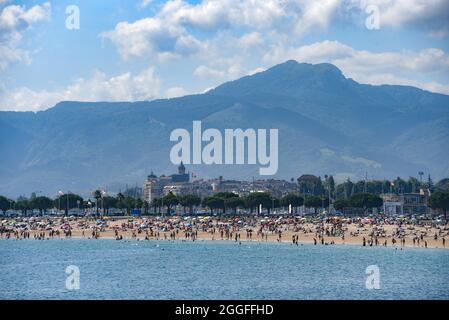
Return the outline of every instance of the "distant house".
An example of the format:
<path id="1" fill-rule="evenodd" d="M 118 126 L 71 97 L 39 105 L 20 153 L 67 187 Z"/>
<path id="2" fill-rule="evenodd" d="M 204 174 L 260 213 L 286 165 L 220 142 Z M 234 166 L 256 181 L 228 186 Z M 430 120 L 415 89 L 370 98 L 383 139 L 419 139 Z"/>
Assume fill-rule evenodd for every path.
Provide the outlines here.
<path id="1" fill-rule="evenodd" d="M 403 194 L 403 214 L 408 215 L 425 215 L 429 213 L 428 202 L 429 195 L 425 193 L 406 193 L 408 194 Z"/>
<path id="2" fill-rule="evenodd" d="M 180 165 L 178 168 L 178 174 L 174 174 L 170 176 L 171 178 L 171 182 L 174 183 L 188 183 L 190 178 L 190 176 L 187 172 L 186 174 L 186 169 L 182 161 Z"/>
<path id="3" fill-rule="evenodd" d="M 189 173 L 186 173 L 186 169 L 182 161 L 178 169 L 178 173 L 168 176 L 163 175 L 158 177 L 152 172 L 147 177 L 144 182 L 144 200 L 148 201 L 151 204 L 154 199 L 160 198 L 169 192 L 180 195 L 184 193 L 186 189 L 183 185 L 189 184 L 190 178 Z"/>
<path id="4" fill-rule="evenodd" d="M 388 193 L 382 195 L 384 212 L 388 215 L 426 215 L 430 213 L 430 209 L 428 205 L 429 198 L 430 194 L 428 190 L 422 190 L 418 193 L 406 193 L 397 195 L 397 194 Z"/>

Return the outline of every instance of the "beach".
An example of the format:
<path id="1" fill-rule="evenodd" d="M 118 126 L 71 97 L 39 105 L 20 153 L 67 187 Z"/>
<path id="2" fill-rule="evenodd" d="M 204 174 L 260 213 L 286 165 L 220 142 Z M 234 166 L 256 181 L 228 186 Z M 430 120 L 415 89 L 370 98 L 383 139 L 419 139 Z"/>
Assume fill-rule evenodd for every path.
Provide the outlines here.
<path id="1" fill-rule="evenodd" d="M 289 242 L 296 245 L 304 243 L 312 243 L 318 245 L 348 244 L 352 245 L 369 246 L 438 248 L 447 249 L 446 241 L 449 237 L 449 229 L 447 224 L 423 223 L 415 223 L 396 219 L 350 218 L 333 217 L 324 219 L 320 218 L 290 217 L 190 217 L 180 216 L 162 217 L 106 217 L 102 218 L 84 217 L 38 217 L 7 219 L 3 220 L 0 226 L 0 232 L 1 238 L 30 239 L 42 240 L 56 238 L 68 238 L 95 239 L 100 238 L 122 240 L 183 240 L 187 241 L 210 240 L 238 241 Z"/>

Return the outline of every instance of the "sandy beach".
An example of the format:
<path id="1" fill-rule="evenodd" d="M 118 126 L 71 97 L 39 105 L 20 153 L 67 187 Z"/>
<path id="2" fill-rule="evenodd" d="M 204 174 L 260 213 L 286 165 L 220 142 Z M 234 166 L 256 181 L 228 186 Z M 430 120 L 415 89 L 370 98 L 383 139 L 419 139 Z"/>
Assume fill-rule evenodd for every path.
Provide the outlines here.
<path id="1" fill-rule="evenodd" d="M 447 225 L 442 225 L 405 222 L 400 220 L 353 219 L 346 219 L 338 217 L 330 218 L 324 220 L 299 217 L 183 217 L 176 216 L 167 218 L 157 217 L 134 218 L 128 217 L 113 218 L 109 217 L 101 219 L 82 217 L 59 218 L 41 217 L 2 220 L 0 228 L 1 238 L 32 239 L 67 238 L 72 237 L 90 239 L 107 238 L 121 240 L 151 240 L 149 239 L 194 241 L 201 240 L 256 241 L 289 242 L 298 245 L 302 243 L 312 243 L 320 245 L 347 244 L 365 246 L 448 248 L 446 241 L 449 237 L 449 229 Z"/>

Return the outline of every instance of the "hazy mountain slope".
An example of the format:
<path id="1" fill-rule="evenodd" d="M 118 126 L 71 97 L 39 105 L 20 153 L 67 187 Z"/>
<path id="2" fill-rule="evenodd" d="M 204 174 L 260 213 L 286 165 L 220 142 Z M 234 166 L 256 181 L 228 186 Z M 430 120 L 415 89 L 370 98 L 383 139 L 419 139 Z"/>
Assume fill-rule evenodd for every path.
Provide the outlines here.
<path id="1" fill-rule="evenodd" d="M 141 185 L 145 176 L 153 169 L 157 174 L 171 174 L 177 169 L 169 160 L 169 151 L 174 143 L 169 141 L 170 132 L 177 127 L 191 130 L 193 120 L 202 120 L 203 126 L 221 129 L 230 128 L 279 129 L 279 169 L 277 177 L 290 179 L 304 173 L 333 174 L 341 178 L 367 175 L 382 178 L 415 175 L 417 171 L 430 172 L 436 179 L 449 175 L 449 96 L 431 93 L 413 87 L 363 85 L 345 77 L 335 66 L 328 64 L 310 65 L 289 61 L 263 72 L 224 84 L 204 94 L 145 102 L 121 102 L 117 103 L 95 102 L 62 102 L 50 109 L 36 113 L 0 112 L 0 193 L 13 196 L 39 191 L 53 195 L 60 189 L 86 193 L 100 186 L 115 190 L 126 183 Z M 219 176 L 249 179 L 257 175 L 259 166 L 204 166 L 187 166 L 202 177 Z"/>

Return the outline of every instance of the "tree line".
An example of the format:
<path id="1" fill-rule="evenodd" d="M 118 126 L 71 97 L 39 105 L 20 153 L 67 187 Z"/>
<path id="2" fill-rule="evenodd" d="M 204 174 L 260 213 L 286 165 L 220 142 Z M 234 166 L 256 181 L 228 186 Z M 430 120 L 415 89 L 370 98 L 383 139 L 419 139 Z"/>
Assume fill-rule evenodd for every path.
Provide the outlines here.
<path id="1" fill-rule="evenodd" d="M 324 184 L 319 178 L 306 185 L 298 184 L 298 192 L 292 192 L 280 198 L 275 197 L 265 192 L 256 192 L 242 197 L 230 192 L 222 192 L 202 198 L 196 195 L 186 195 L 180 196 L 170 193 L 160 198 L 156 198 L 150 203 L 139 197 L 132 196 L 132 192 L 119 193 L 115 196 L 107 195 L 100 190 L 93 192 L 93 199 L 84 199 L 80 196 L 72 193 L 60 195 L 54 199 L 44 196 L 38 196 L 34 195 L 29 199 L 21 197 L 15 201 L 0 195 L 0 210 L 5 211 L 10 209 L 26 211 L 31 210 L 39 210 L 41 213 L 53 208 L 66 211 L 76 208 L 83 209 L 95 209 L 97 214 L 108 214 L 110 208 L 116 208 L 130 214 L 133 209 L 140 209 L 144 214 L 155 213 L 153 214 L 171 213 L 173 208 L 179 205 L 183 208 L 184 213 L 193 213 L 193 208 L 200 206 L 207 209 L 212 213 L 237 213 L 237 209 L 245 209 L 253 213 L 260 213 L 260 207 L 269 212 L 274 209 L 292 207 L 292 213 L 296 213 L 298 207 L 304 206 L 308 208 L 325 208 L 329 206 L 329 201 L 337 211 L 348 207 L 357 208 L 378 208 L 383 205 L 382 200 L 379 196 L 382 192 L 390 192 L 399 194 L 413 191 L 418 192 L 417 188 L 425 187 L 433 191 L 429 200 L 429 206 L 433 209 L 439 210 L 446 216 L 449 209 L 449 179 L 442 179 L 435 186 L 429 177 L 425 184 L 420 182 L 415 178 L 411 178 L 407 181 L 398 178 L 392 182 L 388 181 L 360 181 L 353 183 L 349 180 L 336 186 L 333 182 L 333 176 L 325 176 Z"/>
<path id="2" fill-rule="evenodd" d="M 255 192 L 243 197 L 230 192 L 220 192 L 213 195 L 202 198 L 196 195 L 183 195 L 181 196 L 170 193 L 160 198 L 156 198 L 150 203 L 140 198 L 136 198 L 119 193 L 115 196 L 104 195 L 98 190 L 93 193 L 94 200 L 84 200 L 81 196 L 74 194 L 61 195 L 54 199 L 49 198 L 45 196 L 36 196 L 29 199 L 21 198 L 16 201 L 14 201 L 0 195 L 0 210 L 7 211 L 8 209 L 23 210 L 39 210 L 41 213 L 52 208 L 67 211 L 74 208 L 85 209 L 89 208 L 94 209 L 99 213 L 108 213 L 110 208 L 124 209 L 129 214 L 132 209 L 140 209 L 147 215 L 150 211 L 160 214 L 166 212 L 170 213 L 174 207 L 180 205 L 183 209 L 184 213 L 193 213 L 193 208 L 200 207 L 207 208 L 212 213 L 225 213 L 230 212 L 237 213 L 237 209 L 246 209 L 253 213 L 255 212 L 260 213 L 261 207 L 269 212 L 274 209 L 291 207 L 294 214 L 297 210 L 297 208 L 303 205 L 308 208 L 324 208 L 329 206 L 329 199 L 323 196 L 307 195 L 302 196 L 298 193 L 290 193 L 281 198 L 273 197 L 270 193 L 262 192 Z"/>
<path id="3" fill-rule="evenodd" d="M 426 179 L 413 177 L 409 177 L 407 180 L 400 177 L 392 180 L 360 180 L 354 183 L 349 177 L 344 183 L 336 184 L 332 175 L 325 175 L 323 179 L 319 176 L 314 179 L 302 180 L 298 177 L 297 186 L 298 191 L 302 194 L 308 194 L 320 196 L 322 195 L 330 197 L 332 200 L 343 199 L 347 200 L 352 196 L 359 193 L 369 193 L 377 195 L 385 193 L 393 193 L 398 195 L 405 193 L 418 193 L 422 189 L 427 189 L 431 192 L 449 192 L 449 178 L 441 179 L 436 185 L 429 175 Z"/>

